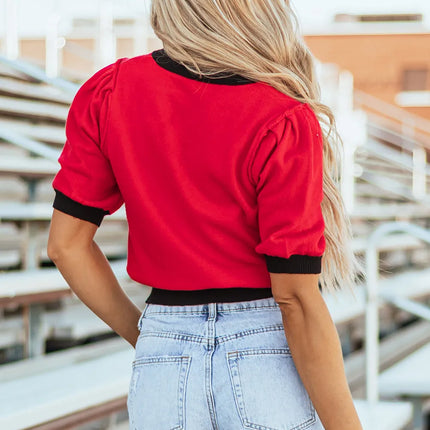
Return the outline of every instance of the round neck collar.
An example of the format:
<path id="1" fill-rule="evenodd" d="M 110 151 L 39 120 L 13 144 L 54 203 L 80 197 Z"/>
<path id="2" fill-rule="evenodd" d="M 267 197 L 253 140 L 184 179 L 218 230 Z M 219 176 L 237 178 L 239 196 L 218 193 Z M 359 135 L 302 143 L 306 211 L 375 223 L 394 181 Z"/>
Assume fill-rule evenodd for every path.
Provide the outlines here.
<path id="1" fill-rule="evenodd" d="M 199 81 L 217 84 L 232 85 L 240 85 L 252 83 L 257 83 L 254 81 L 237 74 L 219 73 L 210 77 L 205 76 L 201 77 L 196 73 L 190 71 L 185 66 L 168 56 L 163 47 L 162 49 L 156 50 L 151 53 L 152 57 L 158 65 L 167 70 L 182 76 Z"/>

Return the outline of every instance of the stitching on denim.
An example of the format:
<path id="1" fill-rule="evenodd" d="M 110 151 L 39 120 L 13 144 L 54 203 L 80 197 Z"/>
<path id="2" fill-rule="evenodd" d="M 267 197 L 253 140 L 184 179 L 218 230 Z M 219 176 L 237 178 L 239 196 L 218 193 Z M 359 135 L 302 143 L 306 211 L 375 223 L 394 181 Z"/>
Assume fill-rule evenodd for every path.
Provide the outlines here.
<path id="1" fill-rule="evenodd" d="M 169 338 L 194 342 L 199 343 L 206 341 L 206 337 L 194 335 L 175 333 L 164 331 L 166 332 L 156 331 L 144 331 L 141 335 L 142 339 L 144 337 L 152 337 Z"/>
<path id="2" fill-rule="evenodd" d="M 236 360 L 243 357 L 253 355 L 263 355 L 268 354 L 272 355 L 277 354 L 286 355 L 291 355 L 290 348 L 250 348 L 248 349 L 243 349 L 235 351 L 231 351 L 227 352 L 227 356 L 229 360 Z"/>
<path id="3" fill-rule="evenodd" d="M 193 342 L 198 343 L 202 343 L 207 341 L 207 337 L 203 336 L 194 335 L 177 333 L 165 331 L 142 331 L 138 339 L 141 339 L 145 337 L 151 337 L 168 338 L 173 339 Z M 251 335 L 274 331 L 280 331 L 284 330 L 283 325 L 268 326 L 260 328 L 241 331 L 233 334 L 229 335 L 220 336 L 215 338 L 215 346 L 228 341 Z"/>
<path id="4" fill-rule="evenodd" d="M 179 412 L 178 410 L 180 427 L 178 427 L 178 430 L 184 429 L 186 426 L 185 418 L 186 420 L 185 401 L 185 396 L 189 373 L 192 358 L 190 355 L 186 361 L 182 361 L 182 366 L 181 364 L 178 386 L 178 404 Z"/>
<path id="5" fill-rule="evenodd" d="M 217 314 L 225 314 L 238 312 L 249 311 L 256 311 L 270 309 L 279 309 L 279 306 L 267 305 L 268 306 L 264 306 L 248 307 L 246 306 L 242 308 L 224 309 L 217 310 Z M 148 316 L 153 314 L 174 315 L 182 315 L 197 316 L 204 315 L 208 314 L 208 311 L 170 311 L 168 310 L 162 311 L 151 310 L 145 313 Z"/>
<path id="6" fill-rule="evenodd" d="M 276 331 L 280 331 L 284 330 L 284 329 L 283 325 L 275 325 L 273 326 L 269 326 L 257 329 L 253 329 L 241 331 L 230 335 L 221 336 L 217 338 L 217 342 L 218 344 L 233 340 L 250 335 L 263 333 L 266 332 Z"/>

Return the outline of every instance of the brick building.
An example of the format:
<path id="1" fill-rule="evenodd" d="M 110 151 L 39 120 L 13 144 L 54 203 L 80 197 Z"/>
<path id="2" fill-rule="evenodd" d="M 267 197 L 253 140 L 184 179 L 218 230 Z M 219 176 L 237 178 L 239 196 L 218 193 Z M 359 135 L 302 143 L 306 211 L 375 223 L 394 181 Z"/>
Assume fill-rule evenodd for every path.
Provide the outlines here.
<path id="1" fill-rule="evenodd" d="M 322 62 L 336 63 L 340 68 L 352 72 L 354 79 L 354 87 L 391 104 L 396 105 L 430 120 L 430 25 L 425 22 L 422 14 L 387 14 L 381 15 L 338 14 L 333 16 L 331 23 L 321 22 L 321 28 L 309 27 L 303 30 L 304 38 L 314 55 Z M 63 41 L 60 58 L 60 72 L 64 77 L 80 81 L 107 61 L 99 58 L 100 47 L 98 41 L 97 18 L 73 18 L 70 32 L 60 37 Z M 113 18 L 112 29 L 115 39 L 112 49 L 112 58 L 117 57 L 130 56 L 160 48 L 162 44 L 155 36 L 151 29 L 142 29 L 142 22 L 132 18 Z M 44 36 L 19 39 L 19 51 L 22 58 L 31 60 L 44 67 L 46 53 Z"/>

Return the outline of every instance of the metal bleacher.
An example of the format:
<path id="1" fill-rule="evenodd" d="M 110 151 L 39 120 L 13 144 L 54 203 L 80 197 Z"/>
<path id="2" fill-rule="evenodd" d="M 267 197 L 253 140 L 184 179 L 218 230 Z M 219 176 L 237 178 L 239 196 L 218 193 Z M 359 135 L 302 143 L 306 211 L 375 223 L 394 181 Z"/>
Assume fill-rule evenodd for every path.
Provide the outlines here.
<path id="1" fill-rule="evenodd" d="M 413 429 L 423 429 L 425 424 L 424 415 L 424 401 L 430 399 L 430 374 L 429 370 L 430 356 L 430 340 L 418 350 L 387 369 L 379 376 L 379 323 L 378 319 L 379 303 L 384 301 L 430 322 L 430 306 L 410 297 L 411 292 L 417 297 L 430 297 L 430 270 L 422 270 L 417 280 L 407 274 L 402 274 L 403 278 L 382 289 L 379 279 L 379 266 L 378 244 L 383 237 L 396 232 L 403 232 L 418 238 L 424 242 L 430 244 L 430 231 L 406 222 L 392 222 L 380 225 L 369 237 L 366 252 L 366 271 L 367 275 L 366 290 L 366 388 L 368 401 L 374 404 L 378 402 L 380 393 L 390 397 L 399 397 L 410 400 L 413 404 Z"/>
<path id="2" fill-rule="evenodd" d="M 50 79 L 40 69 L 22 61 L 10 61 L 0 56 L 0 349 L 2 358 L 0 391 L 3 407 L 0 413 L 0 428 L 9 430 L 50 425 L 48 421 L 54 420 L 54 428 L 61 429 L 110 416 L 110 423 L 125 408 L 124 396 L 133 349 L 76 297 L 47 255 L 46 248 L 54 195 L 51 182 L 59 167 L 57 160 L 65 140 L 64 127 L 69 105 L 78 86 L 60 79 Z M 143 307 L 149 289 L 130 280 L 126 271 L 126 260 L 128 227 L 123 207 L 113 215 L 107 217 L 96 233 L 95 239 L 103 252 L 111 260 L 110 264 L 117 278 L 128 295 L 139 307 Z M 64 379 L 63 392 L 58 391 L 59 374 Z M 122 422 L 117 426 L 128 427 L 128 422 Z M 16 402 L 16 396 L 20 397 L 23 403 Z"/>
<path id="3" fill-rule="evenodd" d="M 21 61 L 12 62 L 0 56 L 0 305 L 0 349 L 8 359 L 0 366 L 0 428 L 8 430 L 30 428 L 66 429 L 107 416 L 114 417 L 125 409 L 133 349 L 92 313 L 75 297 L 56 268 L 51 265 L 46 253 L 47 235 L 53 200 L 51 181 L 59 166 L 56 161 L 64 141 L 64 127 L 67 110 L 77 86 L 61 79 L 48 78 L 38 69 Z M 425 408 L 425 389 L 420 395 L 419 388 L 427 383 L 427 379 L 411 377 L 419 370 L 425 373 L 429 357 L 430 330 L 412 319 L 419 309 L 425 317 L 424 306 L 430 295 L 429 249 L 421 239 L 399 231 L 377 242 L 380 273 L 378 283 L 380 300 L 373 308 L 369 308 L 368 284 L 357 282 L 354 297 L 347 291 L 323 295 L 341 338 L 348 380 L 353 388 L 354 400 L 365 430 L 421 430 Z M 430 144 L 430 125 L 414 117 L 414 139 L 403 132 L 402 125 L 409 117 L 392 110 L 357 91 L 358 109 L 368 112 L 365 137 L 354 153 L 354 198 L 350 213 L 354 235 L 353 252 L 367 255 L 369 238 L 375 229 L 387 222 L 406 221 L 428 228 L 430 219 L 429 204 L 425 190 L 429 182 L 429 170 L 422 156 Z M 142 307 L 149 290 L 129 280 L 125 268 L 127 225 L 124 210 L 106 218 L 96 234 L 96 241 L 108 258 L 121 284 L 136 304 Z M 377 363 L 380 399 L 369 394 L 374 385 L 365 378 L 371 372 L 363 347 L 371 345 L 368 337 L 369 309 L 382 317 L 380 328 L 383 335 L 376 347 L 385 352 Z M 407 379 L 418 391 L 405 402 L 403 385 Z M 64 349 L 47 353 L 44 349 L 48 342 L 69 346 Z M 128 428 L 127 422 L 109 424 L 109 428 Z M 25 355 L 13 354 L 22 345 Z M 85 346 L 85 340 L 98 338 Z"/>

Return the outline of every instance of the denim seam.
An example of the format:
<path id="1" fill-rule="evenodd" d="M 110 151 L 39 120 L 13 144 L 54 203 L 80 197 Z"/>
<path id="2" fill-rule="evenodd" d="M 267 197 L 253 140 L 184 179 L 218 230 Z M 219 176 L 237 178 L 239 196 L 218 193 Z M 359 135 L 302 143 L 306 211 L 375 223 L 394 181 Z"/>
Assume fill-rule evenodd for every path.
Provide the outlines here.
<path id="1" fill-rule="evenodd" d="M 245 356 L 254 355 L 260 355 L 269 354 L 271 355 L 276 354 L 287 355 L 291 356 L 291 352 L 289 348 L 248 348 L 250 349 L 245 349 L 234 351 L 227 352 L 228 360 L 236 360 L 241 358 Z"/>
<path id="2" fill-rule="evenodd" d="M 139 338 L 149 337 L 153 337 L 168 338 L 198 343 L 202 343 L 207 341 L 207 337 L 185 334 L 181 334 L 169 332 L 152 331 L 143 331 L 139 336 Z M 215 346 L 228 341 L 251 335 L 274 331 L 281 331 L 285 328 L 281 325 L 275 325 L 261 328 L 243 331 L 230 335 L 221 336 L 215 338 Z"/>
<path id="3" fill-rule="evenodd" d="M 257 334 L 274 331 L 283 331 L 284 329 L 283 325 L 276 325 L 272 326 L 269 326 L 258 329 L 254 329 L 242 331 L 231 335 L 221 336 L 217 338 L 218 344 L 233 340 L 250 335 Z"/>
<path id="4" fill-rule="evenodd" d="M 217 311 L 217 315 L 248 311 L 257 311 L 271 309 L 277 310 L 280 308 L 277 306 L 269 305 L 267 306 L 245 307 L 241 308 L 225 309 L 220 309 Z M 161 311 L 151 310 L 145 313 L 148 316 L 152 314 L 157 314 L 178 315 L 186 315 L 193 316 L 205 315 L 209 313 L 206 311 L 186 311 L 188 310 L 180 311 L 172 311 L 167 309 L 165 310 L 159 310 Z"/>
<path id="5" fill-rule="evenodd" d="M 170 338 L 179 340 L 190 341 L 198 343 L 201 343 L 207 340 L 206 337 L 201 336 L 189 335 L 179 334 L 170 332 L 150 331 L 145 331 L 141 333 L 140 337 L 151 337 Z"/>
<path id="6" fill-rule="evenodd" d="M 212 365 L 213 355 L 217 344 L 215 334 L 215 328 L 217 313 L 216 304 L 209 304 L 208 312 L 207 327 L 207 337 L 205 337 L 206 341 L 207 352 L 205 360 L 205 378 L 206 398 L 208 406 L 210 419 L 212 426 L 212 430 L 218 430 L 218 426 L 215 409 L 213 388 L 212 387 Z"/>
<path id="7" fill-rule="evenodd" d="M 185 396 L 188 377 L 191 360 L 191 356 L 185 357 L 185 355 L 183 360 L 182 360 L 179 377 L 178 386 L 178 404 L 179 426 L 175 430 L 182 430 L 186 428 L 185 417 L 186 416 L 185 411 Z"/>
<path id="8" fill-rule="evenodd" d="M 138 321 L 137 327 L 139 330 L 140 331 L 142 330 L 142 326 L 143 320 L 144 319 L 148 308 L 148 304 L 146 303 L 143 310 L 142 311 Z"/>
<path id="9" fill-rule="evenodd" d="M 146 357 L 141 357 L 134 360 L 133 359 L 132 365 L 135 366 L 147 364 L 162 363 L 178 363 L 186 359 L 189 359 L 189 356 L 144 356 Z"/>

